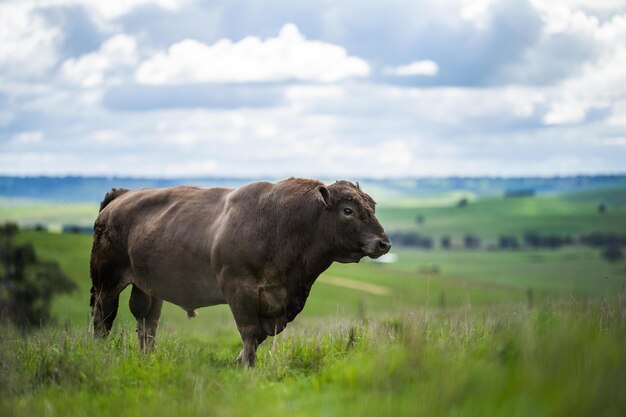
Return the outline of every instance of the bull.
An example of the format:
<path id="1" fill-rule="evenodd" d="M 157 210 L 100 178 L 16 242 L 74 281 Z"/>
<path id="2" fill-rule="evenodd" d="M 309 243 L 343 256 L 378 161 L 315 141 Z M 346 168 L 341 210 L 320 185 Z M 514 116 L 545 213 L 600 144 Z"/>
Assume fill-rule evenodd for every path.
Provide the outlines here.
<path id="1" fill-rule="evenodd" d="M 184 186 L 159 189 L 114 189 L 105 196 L 95 223 L 90 265 L 92 322 L 95 335 L 105 338 L 109 333 L 117 313 L 120 291 L 132 284 L 129 308 L 136 319 L 140 349 L 150 349 L 154 342 L 164 300 L 179 306 L 192 318 L 197 308 L 228 303 L 244 345 L 236 362 L 254 367 L 256 348 L 268 337 L 279 333 L 302 311 L 313 283 L 334 262 L 357 262 L 365 256 L 376 258 L 388 252 L 392 245 L 375 215 L 375 201 L 358 186 L 348 181 L 338 181 L 328 187 L 316 180 L 291 178 L 277 183 L 257 182 L 237 188 L 204 188 Z"/>

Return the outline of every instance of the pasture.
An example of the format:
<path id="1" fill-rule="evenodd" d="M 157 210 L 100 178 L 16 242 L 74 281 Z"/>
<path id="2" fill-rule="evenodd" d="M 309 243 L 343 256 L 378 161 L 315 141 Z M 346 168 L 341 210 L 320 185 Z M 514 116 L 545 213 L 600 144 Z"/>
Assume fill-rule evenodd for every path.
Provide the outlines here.
<path id="1" fill-rule="evenodd" d="M 75 293 L 57 298 L 53 308 L 57 324 L 43 327 L 26 336 L 3 327 L 0 345 L 0 414 L 5 415 L 214 415 L 345 415 L 554 416 L 623 415 L 626 411 L 626 261 L 606 262 L 598 249 L 574 244 L 560 249 L 526 248 L 515 250 L 485 249 L 503 233 L 520 237 L 528 231 L 577 235 L 598 231 L 626 234 L 626 189 L 508 199 L 492 197 L 473 200 L 464 208 L 456 207 L 454 199 L 402 201 L 379 205 L 377 215 L 387 230 L 411 230 L 434 238 L 434 249 L 394 248 L 397 263 L 334 264 L 315 284 L 303 313 L 280 334 L 262 344 L 255 369 L 240 369 L 234 364 L 241 342 L 227 306 L 200 309 L 198 317 L 189 321 L 183 309 L 165 304 L 155 351 L 146 357 L 138 352 L 133 320 L 127 307 L 129 290 L 123 292 L 118 317 L 109 340 L 95 343 L 89 335 L 89 285 L 88 264 L 91 236 L 22 230 L 17 239 L 34 244 L 40 258 L 56 260 L 80 288 Z M 17 202 L 0 207 L 0 219 L 30 224 L 38 222 L 83 224 L 96 205 L 69 205 L 56 211 L 34 204 L 23 210 Z M 457 243 L 467 233 L 477 234 L 484 243 L 483 249 L 441 249 L 437 239 L 448 234 Z M 596 212 L 599 202 L 608 205 L 606 214 Z"/>

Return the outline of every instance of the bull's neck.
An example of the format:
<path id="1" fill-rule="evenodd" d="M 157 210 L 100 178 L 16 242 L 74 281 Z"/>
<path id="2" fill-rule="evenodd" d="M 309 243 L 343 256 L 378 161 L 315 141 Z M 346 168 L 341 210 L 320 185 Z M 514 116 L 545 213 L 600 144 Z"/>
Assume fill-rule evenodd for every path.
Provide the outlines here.
<path id="1" fill-rule="evenodd" d="M 333 257 L 330 249 L 328 245 L 329 240 L 320 229 L 312 231 L 311 236 L 307 236 L 305 243 L 302 248 L 302 251 L 304 263 L 304 275 L 302 278 L 302 283 L 310 287 L 315 281 L 319 275 L 329 268 L 333 261 Z"/>

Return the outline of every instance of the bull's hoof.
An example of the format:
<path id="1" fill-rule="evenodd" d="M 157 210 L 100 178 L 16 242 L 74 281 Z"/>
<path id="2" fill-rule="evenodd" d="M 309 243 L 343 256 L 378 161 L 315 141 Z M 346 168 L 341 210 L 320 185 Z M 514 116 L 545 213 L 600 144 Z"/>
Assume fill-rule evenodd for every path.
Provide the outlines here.
<path id="1" fill-rule="evenodd" d="M 251 359 L 245 360 L 244 361 L 243 354 L 244 356 L 244 351 L 242 350 L 235 361 L 238 366 L 245 368 L 250 367 L 248 368 L 252 368 L 255 366 L 254 359 L 250 360 Z"/>

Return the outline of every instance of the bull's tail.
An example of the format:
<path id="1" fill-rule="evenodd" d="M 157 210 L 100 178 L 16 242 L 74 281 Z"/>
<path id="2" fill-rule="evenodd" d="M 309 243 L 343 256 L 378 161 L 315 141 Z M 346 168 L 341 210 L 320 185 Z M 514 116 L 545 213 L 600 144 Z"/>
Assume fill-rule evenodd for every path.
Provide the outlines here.
<path id="1" fill-rule="evenodd" d="M 101 202 L 99 211 L 101 211 L 112 201 L 116 198 L 130 190 L 122 188 L 117 189 L 112 187 L 111 191 L 106 194 L 102 202 Z"/>

